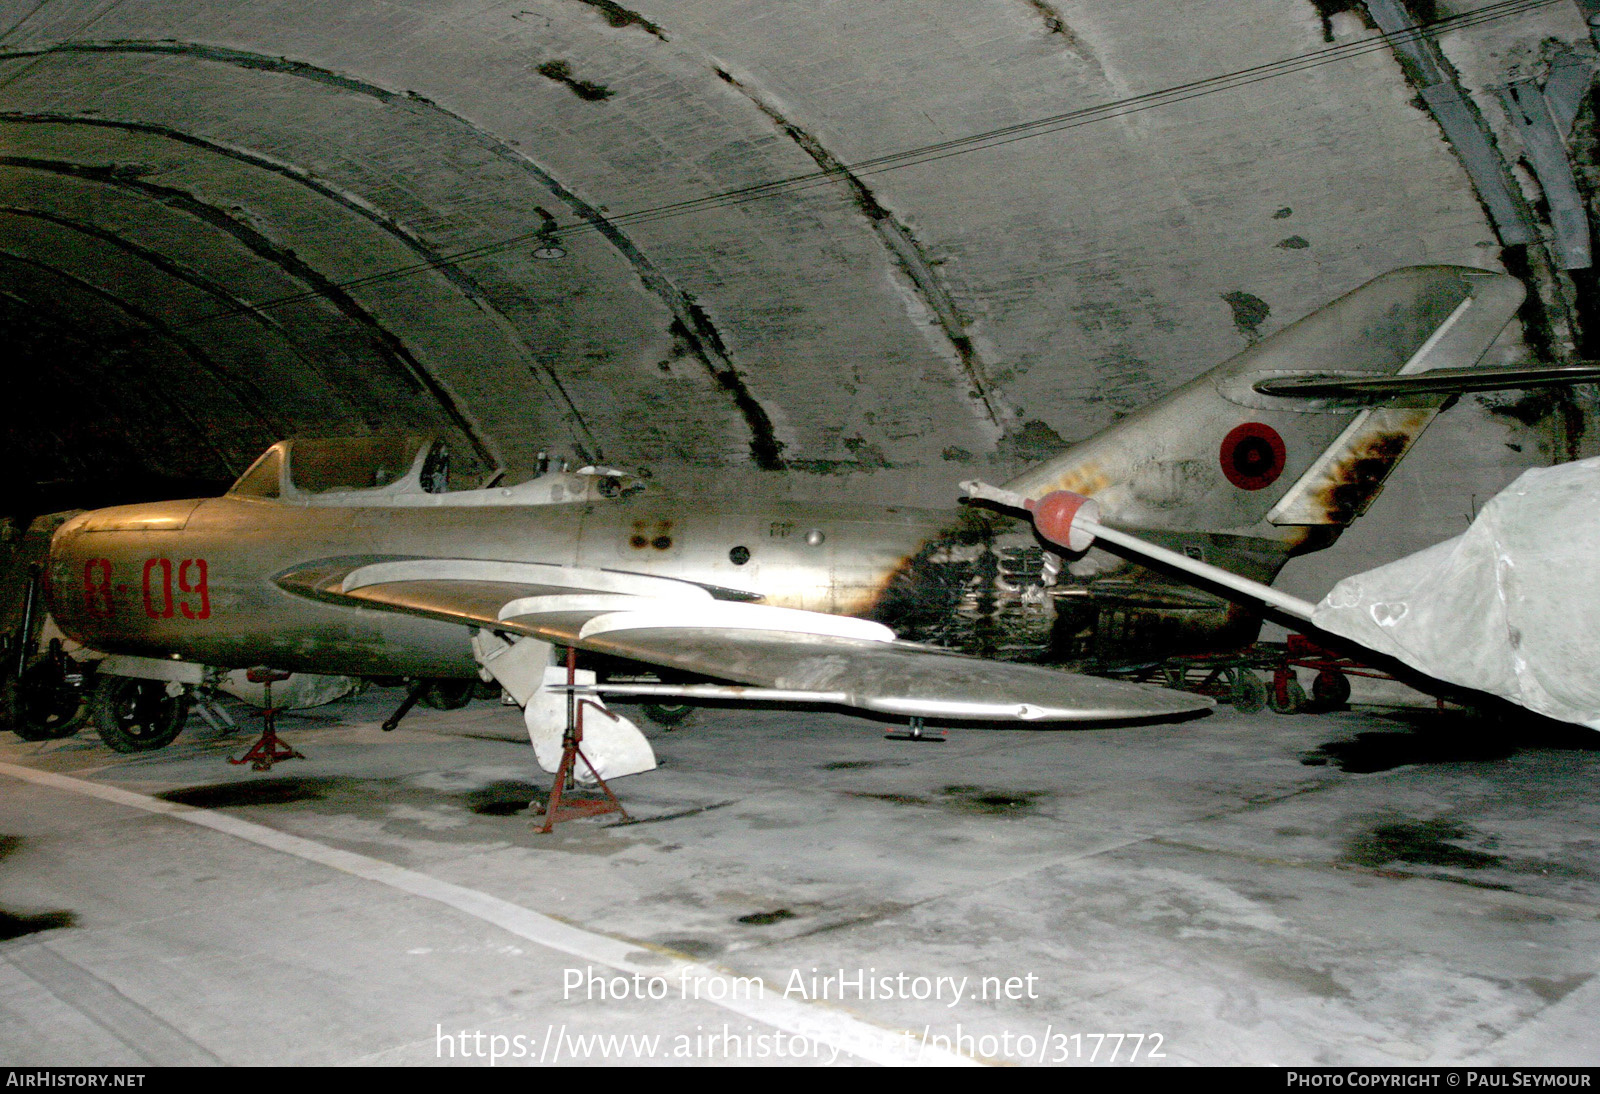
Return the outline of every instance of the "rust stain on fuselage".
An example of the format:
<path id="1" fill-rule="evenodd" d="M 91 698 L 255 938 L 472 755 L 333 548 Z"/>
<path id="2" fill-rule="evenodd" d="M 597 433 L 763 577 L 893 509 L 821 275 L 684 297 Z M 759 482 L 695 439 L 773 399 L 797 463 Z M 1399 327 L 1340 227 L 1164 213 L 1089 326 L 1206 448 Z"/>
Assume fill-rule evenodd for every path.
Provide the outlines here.
<path id="1" fill-rule="evenodd" d="M 1053 488 L 1090 496 L 1110 486 L 1110 480 L 1097 464 L 1088 464 L 1068 469 L 1053 482 Z"/>

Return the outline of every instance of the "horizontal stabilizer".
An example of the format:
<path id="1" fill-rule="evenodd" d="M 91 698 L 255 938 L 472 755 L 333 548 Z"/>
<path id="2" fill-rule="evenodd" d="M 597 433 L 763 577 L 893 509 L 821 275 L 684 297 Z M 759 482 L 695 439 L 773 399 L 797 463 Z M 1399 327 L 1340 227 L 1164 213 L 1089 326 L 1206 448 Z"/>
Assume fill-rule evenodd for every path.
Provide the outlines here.
<path id="1" fill-rule="evenodd" d="M 1255 392 L 1272 396 L 1320 398 L 1334 398 L 1363 403 L 1379 403 L 1402 397 L 1423 395 L 1432 396 L 1484 391 L 1570 385 L 1600 382 L 1600 365 L 1574 365 L 1527 368 L 1498 368 L 1494 367 L 1437 369 L 1415 374 L 1389 376 L 1347 375 L 1328 373 L 1301 374 L 1261 380 L 1253 385 Z"/>

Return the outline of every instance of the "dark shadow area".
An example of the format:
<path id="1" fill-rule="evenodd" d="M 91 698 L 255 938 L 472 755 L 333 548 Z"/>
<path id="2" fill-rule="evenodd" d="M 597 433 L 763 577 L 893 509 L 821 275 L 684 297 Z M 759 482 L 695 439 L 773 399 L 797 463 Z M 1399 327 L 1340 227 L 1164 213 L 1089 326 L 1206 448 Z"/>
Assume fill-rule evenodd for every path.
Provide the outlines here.
<path id="1" fill-rule="evenodd" d="M 1488 712 L 1408 710 L 1384 716 L 1397 725 L 1394 731 L 1369 731 L 1324 743 L 1302 755 L 1302 763 L 1309 766 L 1331 765 L 1349 773 L 1363 774 L 1384 771 L 1407 765 L 1499 762 L 1525 750 L 1600 751 L 1600 734 L 1582 727 L 1563 723 L 1513 709 Z"/>
<path id="2" fill-rule="evenodd" d="M 0 908 L 0 942 L 48 930 L 75 926 L 77 922 L 75 914 L 66 910 L 55 910 L 34 914 L 21 914 Z M 9 858 L 22 847 L 23 841 L 21 837 L 10 835 L 0 835 L 0 859 Z"/>
<path id="3" fill-rule="evenodd" d="M 74 913 L 64 910 L 59 910 L 31 915 L 21 915 L 0 909 L 0 942 L 48 930 L 72 927 L 76 926 L 77 920 Z"/>
<path id="4" fill-rule="evenodd" d="M 544 803 L 548 793 L 547 788 L 523 781 L 507 780 L 489 784 L 466 794 L 464 799 L 468 808 L 475 814 L 490 816 L 508 816 L 525 813 L 534 801 Z"/>
<path id="5" fill-rule="evenodd" d="M 221 783 L 179 789 L 157 795 L 162 800 L 203 809 L 290 804 L 294 802 L 322 800 L 328 793 L 355 786 L 357 780 L 329 777 L 295 777 L 291 777 Z"/>

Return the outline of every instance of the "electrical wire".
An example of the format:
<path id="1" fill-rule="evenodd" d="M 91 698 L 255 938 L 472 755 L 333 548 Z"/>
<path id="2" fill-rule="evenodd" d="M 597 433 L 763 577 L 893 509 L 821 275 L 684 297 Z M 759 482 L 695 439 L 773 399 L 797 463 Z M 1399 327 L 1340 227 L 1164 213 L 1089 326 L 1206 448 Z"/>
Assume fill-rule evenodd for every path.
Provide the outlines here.
<path id="1" fill-rule="evenodd" d="M 553 230 L 547 227 L 443 255 L 432 260 L 402 265 L 336 283 L 342 289 L 367 286 L 502 253 L 535 242 L 545 243 L 603 229 L 633 227 L 833 185 L 841 177 L 868 177 L 1012 144 L 1232 90 L 1425 39 L 1431 35 L 1497 22 L 1569 0 L 1503 0 L 1497 3 L 1392 34 L 1379 33 L 1345 43 L 1220 75 L 953 139 L 877 156 L 851 163 L 606 217 L 603 224 L 584 222 Z M 309 290 L 203 316 L 184 326 L 193 326 L 238 315 L 241 311 L 271 309 L 321 297 L 320 291 Z"/>

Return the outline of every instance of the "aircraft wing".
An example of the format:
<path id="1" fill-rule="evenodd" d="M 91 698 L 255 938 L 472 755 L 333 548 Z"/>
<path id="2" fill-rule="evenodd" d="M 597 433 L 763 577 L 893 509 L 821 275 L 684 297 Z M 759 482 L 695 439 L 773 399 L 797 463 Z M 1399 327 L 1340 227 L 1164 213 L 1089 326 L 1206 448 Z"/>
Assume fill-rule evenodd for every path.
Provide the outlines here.
<path id="1" fill-rule="evenodd" d="M 1012 663 L 986 660 L 898 640 L 888 628 L 874 622 L 823 613 L 715 599 L 705 587 L 674 579 L 546 564 L 453 559 L 405 559 L 357 565 L 312 565 L 278 576 L 285 590 L 329 602 L 395 611 L 542 640 L 768 690 L 764 698 L 834 703 L 902 716 L 1033 721 L 1092 721 L 1165 717 L 1207 709 L 1213 701 L 1195 695 Z"/>

